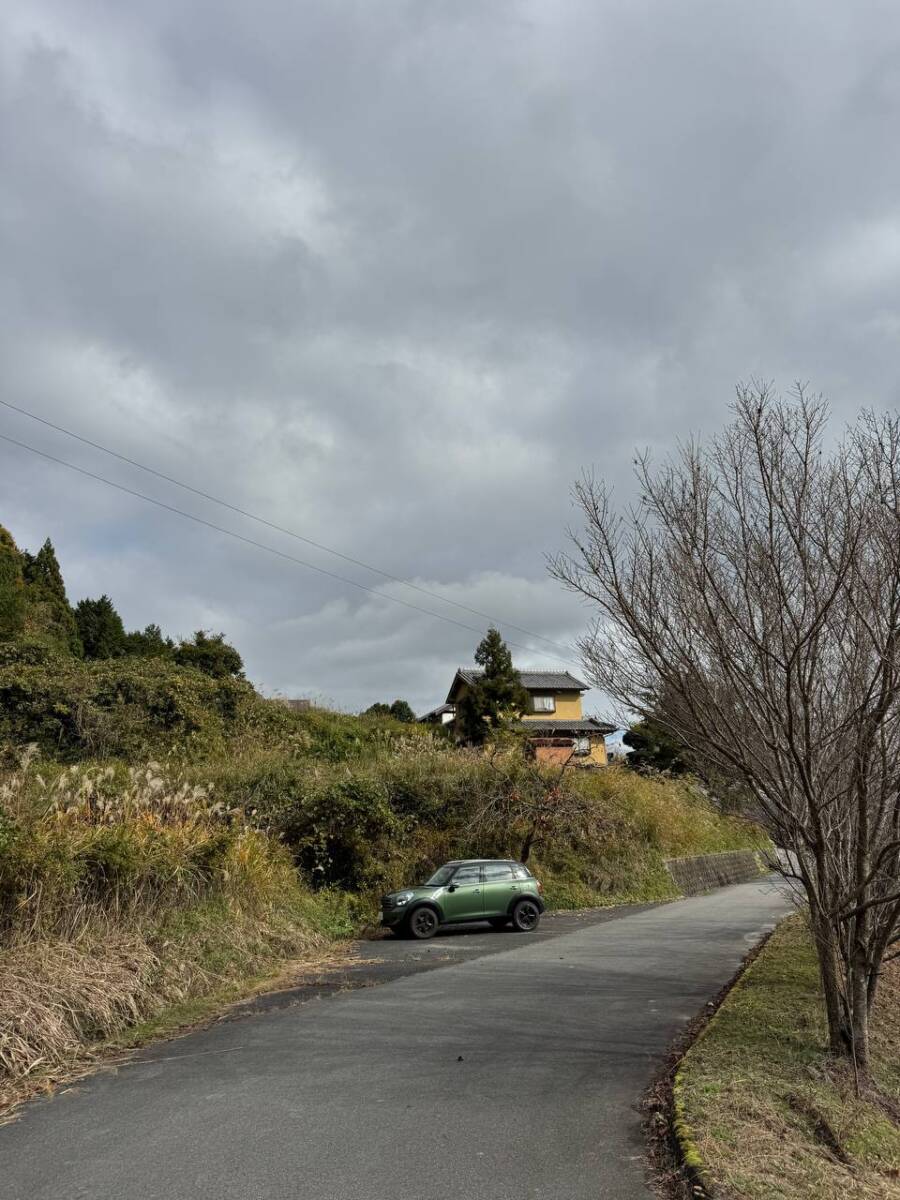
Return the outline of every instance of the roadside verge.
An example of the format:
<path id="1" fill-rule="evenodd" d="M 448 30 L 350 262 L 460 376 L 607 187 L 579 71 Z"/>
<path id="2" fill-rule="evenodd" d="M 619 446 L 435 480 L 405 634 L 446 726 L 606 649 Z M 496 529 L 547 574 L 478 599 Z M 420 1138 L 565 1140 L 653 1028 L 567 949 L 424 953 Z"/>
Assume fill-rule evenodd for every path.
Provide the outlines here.
<path id="1" fill-rule="evenodd" d="M 683 1055 L 675 1054 L 649 1100 L 649 1131 L 656 1147 L 657 1164 L 672 1196 L 727 1197 L 731 1200 L 850 1200 L 900 1200 L 900 970 L 887 969 L 874 1019 L 873 1050 L 877 1088 L 857 1097 L 851 1072 L 828 1058 L 816 961 L 803 914 L 788 917 L 754 953 L 715 1007 L 693 1024 Z M 667 1136 L 677 1159 L 664 1164 Z"/>

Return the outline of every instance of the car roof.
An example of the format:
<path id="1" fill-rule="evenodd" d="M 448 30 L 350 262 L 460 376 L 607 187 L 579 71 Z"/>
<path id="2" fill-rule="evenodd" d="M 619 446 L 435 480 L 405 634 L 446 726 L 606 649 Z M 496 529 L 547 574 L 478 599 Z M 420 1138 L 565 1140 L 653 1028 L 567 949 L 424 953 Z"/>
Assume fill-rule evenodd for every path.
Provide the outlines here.
<path id="1" fill-rule="evenodd" d="M 478 865 L 484 863 L 500 863 L 518 865 L 517 860 L 507 859 L 496 859 L 482 858 L 479 859 L 451 860 L 444 864 L 445 866 Z"/>

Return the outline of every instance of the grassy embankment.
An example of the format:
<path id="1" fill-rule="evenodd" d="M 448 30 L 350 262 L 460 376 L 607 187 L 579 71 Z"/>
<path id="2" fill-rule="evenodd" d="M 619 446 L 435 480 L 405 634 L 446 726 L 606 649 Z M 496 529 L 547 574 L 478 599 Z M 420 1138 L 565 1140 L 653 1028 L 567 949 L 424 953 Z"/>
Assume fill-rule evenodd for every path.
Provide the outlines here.
<path id="1" fill-rule="evenodd" d="M 89 663 L 58 657 L 38 645 L 0 649 L 0 961 L 0 1097 L 21 1091 L 22 1080 L 69 1071 L 91 1045 L 130 1037 L 200 1015 L 292 963 L 314 964 L 337 953 L 336 945 L 373 919 L 379 892 L 423 875 L 445 858 L 474 854 L 514 855 L 523 837 L 521 806 L 499 804 L 489 820 L 475 821 L 488 796 L 517 797 L 535 784 L 525 765 L 511 758 L 500 773 L 482 755 L 459 752 L 421 728 L 324 712 L 296 713 L 262 699 L 242 680 L 219 680 L 154 659 Z M 759 845 L 759 832 L 741 821 L 722 817 L 689 785 L 645 780 L 621 769 L 570 775 L 563 786 L 578 794 L 566 820 L 545 819 L 532 857 L 552 905 L 573 907 L 674 896 L 663 858 Z"/>
<path id="2" fill-rule="evenodd" d="M 681 1111 L 686 1157 L 705 1172 L 717 1197 L 741 1200 L 886 1200 L 900 1197 L 900 962 L 887 966 L 874 1018 L 872 1041 L 875 1085 L 857 1096 L 853 1071 L 829 1060 L 816 960 L 803 915 L 784 921 L 726 999 L 708 1027 L 683 1060 L 676 1079 L 676 1101 Z"/>

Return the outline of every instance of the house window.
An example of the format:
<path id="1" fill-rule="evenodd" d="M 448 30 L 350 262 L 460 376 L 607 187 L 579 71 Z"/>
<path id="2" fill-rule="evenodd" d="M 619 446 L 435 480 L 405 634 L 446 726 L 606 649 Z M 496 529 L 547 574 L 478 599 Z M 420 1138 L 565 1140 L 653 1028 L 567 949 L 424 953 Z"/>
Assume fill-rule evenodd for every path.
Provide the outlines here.
<path id="1" fill-rule="evenodd" d="M 533 710 L 537 713 L 550 713 L 555 712 L 556 706 L 555 701 L 555 697 L 551 695 L 533 696 Z"/>
<path id="2" fill-rule="evenodd" d="M 574 739 L 574 755 L 586 756 L 590 754 L 591 748 L 590 737 L 579 737 Z"/>

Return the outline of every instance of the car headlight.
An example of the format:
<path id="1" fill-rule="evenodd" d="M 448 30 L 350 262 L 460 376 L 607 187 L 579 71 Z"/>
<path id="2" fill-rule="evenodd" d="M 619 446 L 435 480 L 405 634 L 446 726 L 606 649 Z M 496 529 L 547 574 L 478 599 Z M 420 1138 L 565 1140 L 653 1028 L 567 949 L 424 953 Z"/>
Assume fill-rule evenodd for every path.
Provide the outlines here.
<path id="1" fill-rule="evenodd" d="M 394 899 L 395 904 L 399 906 L 408 903 L 413 898 L 414 893 L 411 891 L 397 893 Z"/>

